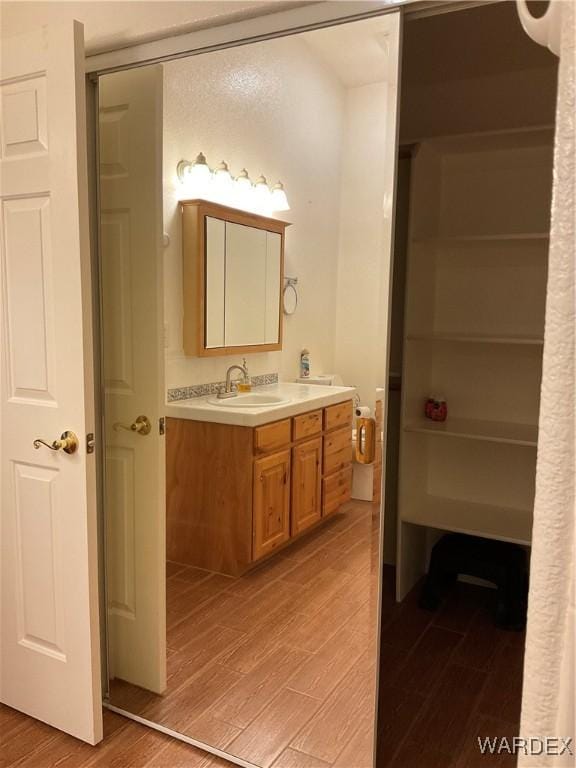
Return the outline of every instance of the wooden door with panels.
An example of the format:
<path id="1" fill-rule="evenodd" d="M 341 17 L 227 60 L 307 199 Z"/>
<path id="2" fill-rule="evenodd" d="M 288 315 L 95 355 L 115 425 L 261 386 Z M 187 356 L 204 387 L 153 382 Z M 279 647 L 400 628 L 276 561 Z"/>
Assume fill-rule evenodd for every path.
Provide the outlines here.
<path id="1" fill-rule="evenodd" d="M 321 497 L 322 483 L 322 438 L 318 437 L 295 446 L 292 453 L 292 508 L 291 523 L 293 536 L 303 531 L 321 519 L 322 513 Z"/>
<path id="2" fill-rule="evenodd" d="M 253 532 L 253 559 L 259 558 L 274 551 L 279 545 L 287 541 L 290 537 L 290 482 L 291 462 L 290 449 L 257 459 L 254 463 Z"/>
<path id="3" fill-rule="evenodd" d="M 78 22 L 53 25 L 2 41 L 0 94 L 1 254 L 0 287 L 2 312 L 1 355 L 1 526 L 2 560 L 0 701 L 93 745 L 102 739 L 95 458 L 93 454 L 94 398 L 92 363 L 91 299 L 83 28 Z M 75 434 L 75 440 L 59 440 L 64 431 Z"/>
<path id="4" fill-rule="evenodd" d="M 99 82 L 99 129 L 100 227 L 102 334 L 105 440 L 105 496 L 108 644 L 109 675 L 160 694 L 166 688 L 166 646 L 165 443 L 160 422 L 163 415 L 164 391 L 162 223 L 162 69 L 159 65 L 104 75 Z"/>

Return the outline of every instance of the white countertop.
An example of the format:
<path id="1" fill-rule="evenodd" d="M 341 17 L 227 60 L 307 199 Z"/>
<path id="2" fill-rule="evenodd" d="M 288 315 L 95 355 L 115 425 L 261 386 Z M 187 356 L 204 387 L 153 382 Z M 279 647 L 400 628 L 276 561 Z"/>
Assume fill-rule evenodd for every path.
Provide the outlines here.
<path id="1" fill-rule="evenodd" d="M 170 402 L 166 404 L 165 415 L 169 417 L 242 426 L 253 427 L 298 415 L 305 412 L 346 401 L 352 399 L 356 391 L 354 387 L 331 386 L 290 383 L 280 383 L 253 388 L 251 392 L 275 395 L 291 401 L 277 406 L 241 407 L 227 406 L 225 399 L 218 405 L 208 402 L 214 399 L 215 395 Z"/>

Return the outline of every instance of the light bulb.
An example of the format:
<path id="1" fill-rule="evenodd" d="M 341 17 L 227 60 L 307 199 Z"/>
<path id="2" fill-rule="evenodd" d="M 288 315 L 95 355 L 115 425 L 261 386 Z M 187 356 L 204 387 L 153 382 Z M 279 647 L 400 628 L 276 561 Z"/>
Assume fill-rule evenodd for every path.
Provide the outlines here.
<path id="1" fill-rule="evenodd" d="M 227 203 L 232 194 L 232 190 L 233 180 L 229 170 L 228 164 L 223 160 L 214 171 L 213 176 L 213 191 L 216 196 Z"/>
<path id="2" fill-rule="evenodd" d="M 208 194 L 212 178 L 212 173 L 207 164 L 206 158 L 201 151 L 195 161 L 187 170 L 187 183 L 194 195 L 202 197 Z"/>
<path id="3" fill-rule="evenodd" d="M 247 171 L 244 167 L 234 181 L 234 193 L 235 203 L 238 207 L 245 208 L 251 208 L 253 201 L 253 192 L 254 188 Z"/>
<path id="4" fill-rule="evenodd" d="M 287 196 L 282 183 L 279 180 L 272 189 L 271 196 L 271 207 L 273 211 L 285 211 L 290 210 L 290 206 L 288 202 Z"/>
<path id="5" fill-rule="evenodd" d="M 265 177 L 262 174 L 256 181 L 254 185 L 254 205 L 260 209 L 266 211 L 270 211 L 272 202 L 271 199 L 272 196 Z"/>

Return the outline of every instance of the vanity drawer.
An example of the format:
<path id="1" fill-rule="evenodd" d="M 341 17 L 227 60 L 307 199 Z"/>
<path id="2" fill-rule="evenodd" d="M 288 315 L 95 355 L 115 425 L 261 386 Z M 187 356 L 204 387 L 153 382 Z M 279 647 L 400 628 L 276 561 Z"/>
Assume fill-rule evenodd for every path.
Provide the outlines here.
<path id="1" fill-rule="evenodd" d="M 291 423 L 290 419 L 286 419 L 261 426 L 254 429 L 254 448 L 256 453 L 264 453 L 276 450 L 290 444 L 291 440 Z"/>
<path id="2" fill-rule="evenodd" d="M 345 427 L 330 434 L 324 437 L 324 447 L 323 458 L 324 456 L 323 470 L 324 474 L 329 474 L 344 469 L 350 465 L 352 460 L 352 435 L 349 427 Z"/>
<path id="3" fill-rule="evenodd" d="M 352 424 L 352 401 L 348 400 L 346 402 L 324 408 L 324 430 L 332 430 L 340 427 L 347 426 Z"/>
<path id="4" fill-rule="evenodd" d="M 319 410 L 297 416 L 293 418 L 293 440 L 296 441 L 319 434 L 322 430 L 322 411 Z"/>
<path id="5" fill-rule="evenodd" d="M 351 498 L 352 474 L 352 467 L 351 466 L 339 472 L 333 474 L 323 480 L 322 513 L 323 517 L 329 515 L 336 511 L 340 506 Z"/>

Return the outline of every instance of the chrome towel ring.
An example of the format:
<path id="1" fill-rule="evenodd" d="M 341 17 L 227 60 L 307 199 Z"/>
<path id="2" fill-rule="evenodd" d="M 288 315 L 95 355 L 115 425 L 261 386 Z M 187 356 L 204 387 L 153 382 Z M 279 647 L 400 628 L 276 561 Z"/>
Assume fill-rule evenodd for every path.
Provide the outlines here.
<path id="1" fill-rule="evenodd" d="M 285 283 L 283 291 L 283 311 L 285 315 L 293 315 L 296 311 L 298 304 L 298 294 L 296 286 L 298 282 L 298 277 L 285 277 L 284 279 Z"/>

